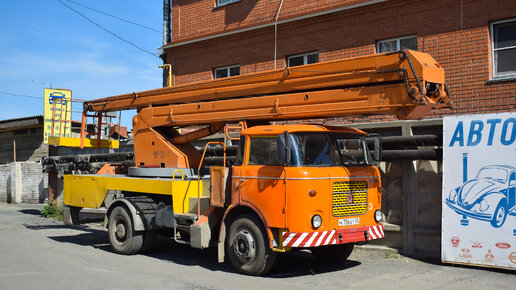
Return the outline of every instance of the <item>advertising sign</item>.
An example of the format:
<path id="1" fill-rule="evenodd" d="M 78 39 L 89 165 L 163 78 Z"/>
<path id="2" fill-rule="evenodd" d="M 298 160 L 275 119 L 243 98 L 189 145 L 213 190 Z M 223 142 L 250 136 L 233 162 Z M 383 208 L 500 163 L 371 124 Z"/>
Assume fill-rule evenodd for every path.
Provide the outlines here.
<path id="1" fill-rule="evenodd" d="M 516 269 L 516 112 L 508 113 L 444 117 L 443 149 L 442 236 L 442 260 L 448 262 Z"/>
<path id="2" fill-rule="evenodd" d="M 44 143 L 48 145 L 48 137 L 70 137 L 71 131 L 71 91 L 63 89 L 50 89 L 44 88 Z"/>

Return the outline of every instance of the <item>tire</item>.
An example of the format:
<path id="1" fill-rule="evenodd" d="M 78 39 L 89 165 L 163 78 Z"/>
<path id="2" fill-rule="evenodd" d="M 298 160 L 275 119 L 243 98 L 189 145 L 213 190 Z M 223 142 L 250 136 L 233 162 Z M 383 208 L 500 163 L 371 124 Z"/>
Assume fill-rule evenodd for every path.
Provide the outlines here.
<path id="1" fill-rule="evenodd" d="M 336 263 L 340 263 L 346 261 L 352 252 L 355 244 L 349 244 L 324 246 L 316 247 L 310 249 L 313 255 L 318 259 L 322 261 Z"/>
<path id="2" fill-rule="evenodd" d="M 144 240 L 144 236 L 143 233 L 135 232 L 131 216 L 129 210 L 124 206 L 116 206 L 111 213 L 109 217 L 108 228 L 109 237 L 112 248 L 117 253 L 127 255 L 137 254 L 142 248 Z"/>
<path id="3" fill-rule="evenodd" d="M 501 227 L 504 223 L 506 219 L 507 213 L 507 202 L 506 198 L 502 198 L 498 204 L 493 214 L 492 220 L 491 221 L 491 225 L 496 228 L 497 228 Z"/>
<path id="4" fill-rule="evenodd" d="M 226 248 L 232 266 L 239 272 L 248 275 L 258 276 L 267 273 L 273 267 L 276 257 L 276 253 L 272 251 L 269 247 L 267 236 L 259 220 L 253 216 L 249 215 L 242 215 L 232 222 L 226 241 Z"/>

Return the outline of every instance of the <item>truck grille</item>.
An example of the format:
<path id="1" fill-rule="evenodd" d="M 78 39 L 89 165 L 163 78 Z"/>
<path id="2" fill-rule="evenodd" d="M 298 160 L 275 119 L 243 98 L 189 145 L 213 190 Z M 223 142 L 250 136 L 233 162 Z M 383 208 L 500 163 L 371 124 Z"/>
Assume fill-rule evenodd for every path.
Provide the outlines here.
<path id="1" fill-rule="evenodd" d="M 344 216 L 357 215 L 364 214 L 367 209 L 367 182 L 363 181 L 353 181 L 349 182 L 337 182 L 333 183 L 332 208 L 332 212 L 333 216 Z"/>

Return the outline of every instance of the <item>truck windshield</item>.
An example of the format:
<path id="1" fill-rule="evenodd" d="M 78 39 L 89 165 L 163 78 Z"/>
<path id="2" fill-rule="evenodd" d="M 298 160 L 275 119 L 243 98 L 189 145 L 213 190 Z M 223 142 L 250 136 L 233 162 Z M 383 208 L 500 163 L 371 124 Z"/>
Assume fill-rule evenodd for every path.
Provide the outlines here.
<path id="1" fill-rule="evenodd" d="M 341 166 L 368 165 L 367 152 L 367 147 L 365 146 L 364 139 L 359 136 L 355 136 L 346 134 L 320 133 L 297 133 L 292 135 L 292 165 L 297 166 Z"/>

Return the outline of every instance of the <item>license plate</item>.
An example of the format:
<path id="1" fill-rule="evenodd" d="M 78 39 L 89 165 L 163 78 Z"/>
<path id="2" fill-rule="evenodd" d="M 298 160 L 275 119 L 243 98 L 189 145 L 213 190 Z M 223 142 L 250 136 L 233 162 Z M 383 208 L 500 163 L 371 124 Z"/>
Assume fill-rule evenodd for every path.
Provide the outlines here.
<path id="1" fill-rule="evenodd" d="M 343 219 L 339 219 L 339 226 L 345 226 L 358 225 L 360 222 L 360 218 L 358 217 L 356 218 L 351 218 Z"/>

